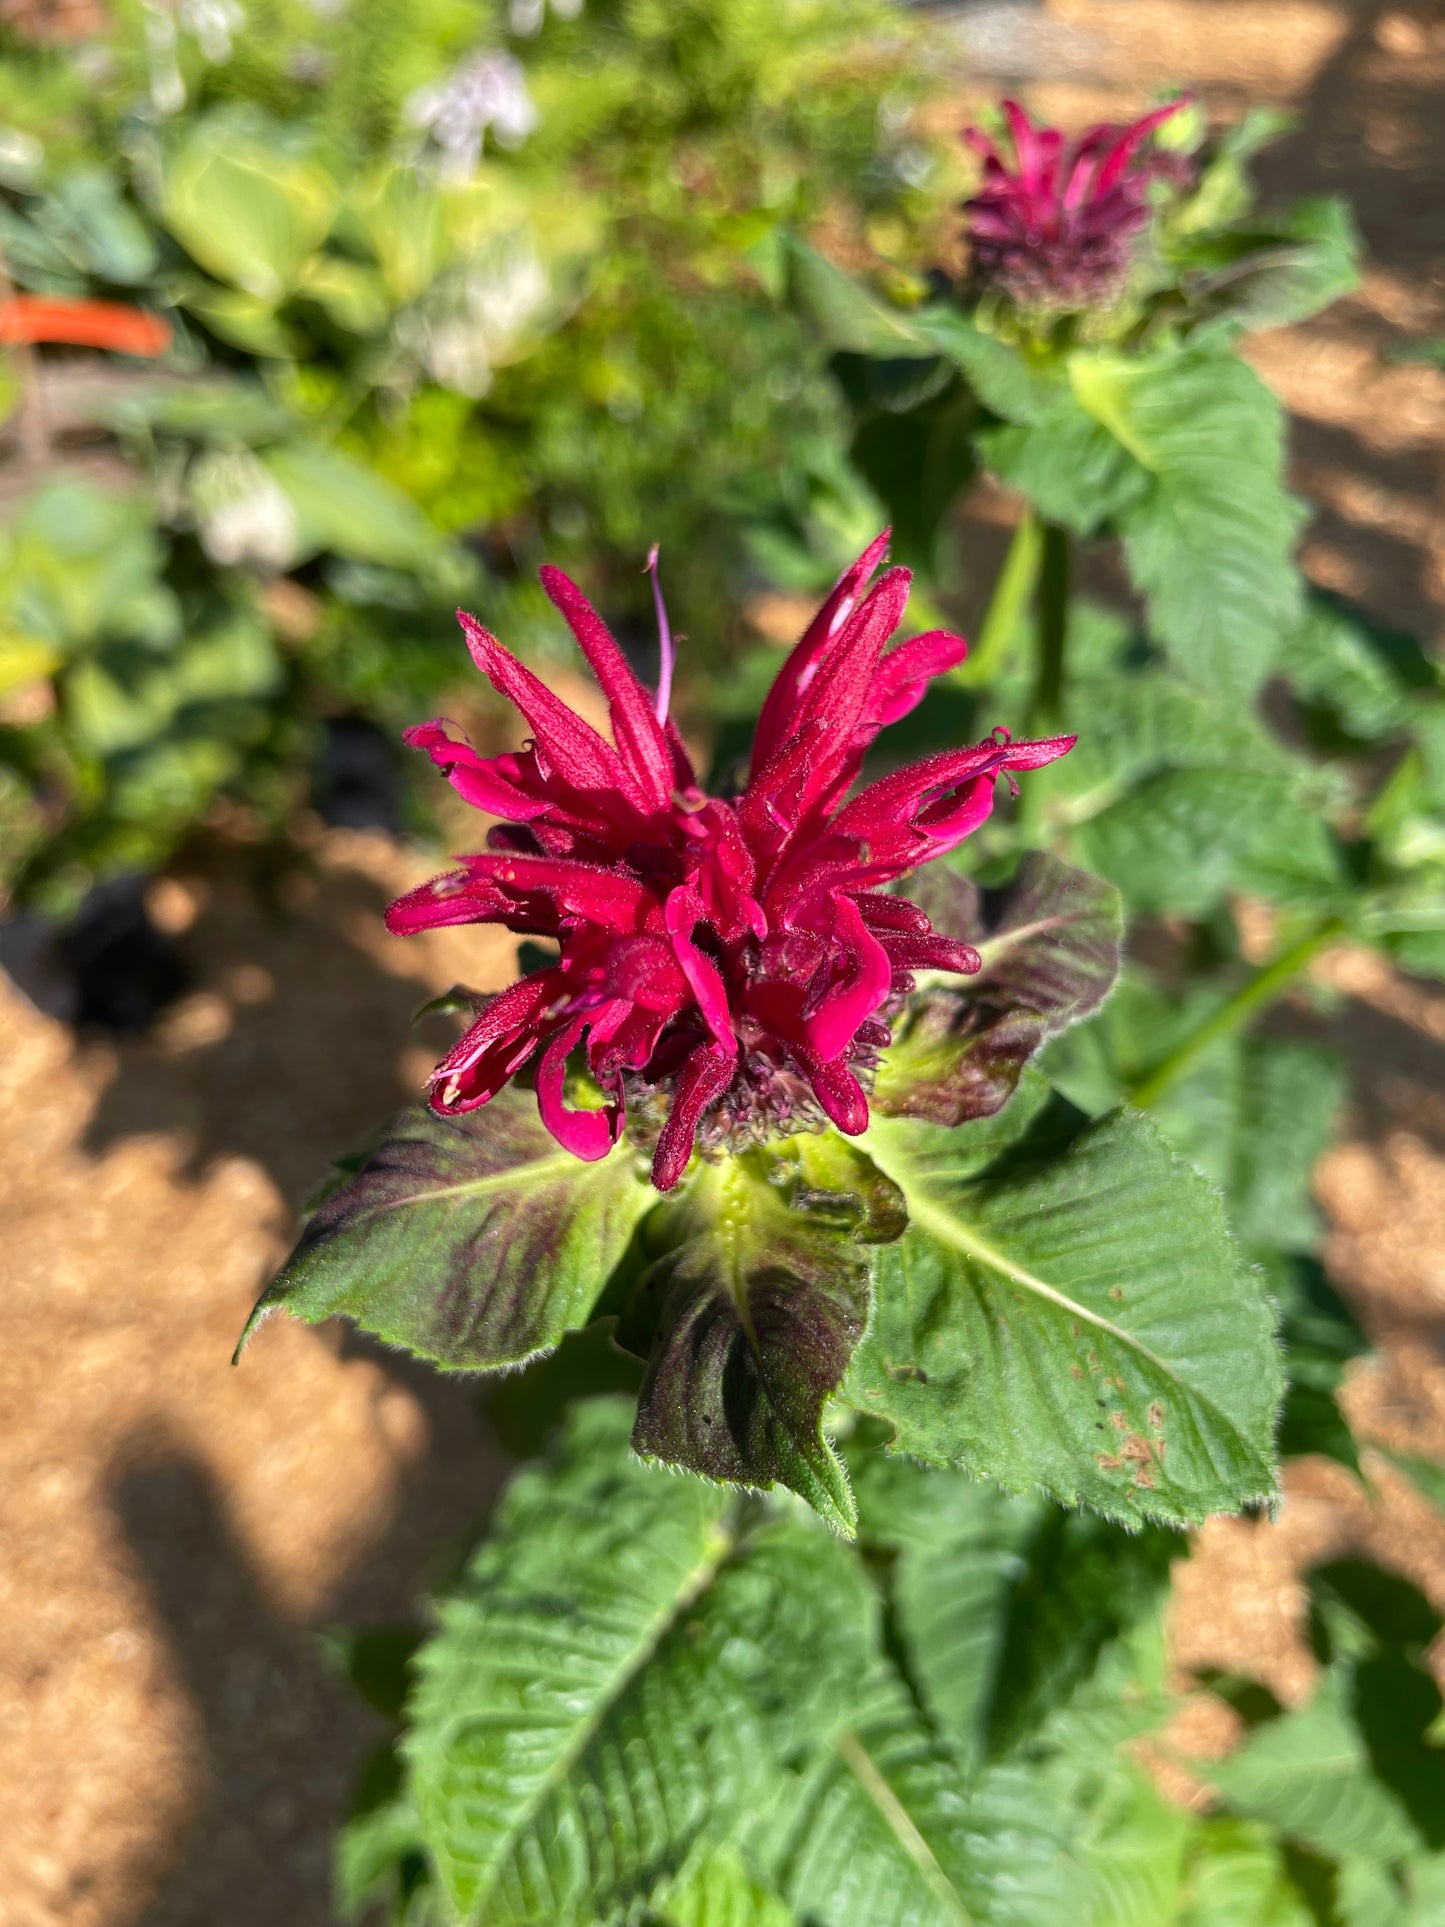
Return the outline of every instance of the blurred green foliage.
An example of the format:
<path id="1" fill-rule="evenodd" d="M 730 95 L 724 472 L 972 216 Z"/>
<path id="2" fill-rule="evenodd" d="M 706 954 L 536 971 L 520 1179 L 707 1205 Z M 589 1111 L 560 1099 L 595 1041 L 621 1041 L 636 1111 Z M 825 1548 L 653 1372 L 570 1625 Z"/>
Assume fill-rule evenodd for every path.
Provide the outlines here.
<path id="1" fill-rule="evenodd" d="M 392 729 L 436 703 L 463 665 L 451 611 L 462 600 L 534 658 L 562 652 L 562 629 L 530 580 L 544 556 L 578 572 L 646 662 L 650 630 L 643 558 L 660 540 L 670 594 L 687 612 L 688 692 L 700 710 L 750 636 L 739 611 L 754 591 L 814 589 L 874 530 L 879 510 L 846 461 L 847 422 L 820 348 L 778 300 L 784 231 L 823 222 L 855 238 L 883 219 L 896 253 L 915 246 L 933 211 L 926 153 L 910 130 L 909 29 L 883 0 L 590 0 L 585 7 L 461 0 L 363 0 L 342 10 L 258 0 L 244 8 L 118 6 L 112 33 L 77 47 L 0 43 L 0 257 L 19 291 L 128 301 L 168 317 L 176 342 L 159 364 L 47 347 L 12 358 L 6 379 L 13 461 L 0 615 L 0 890 L 60 910 L 109 869 L 153 865 L 225 789 L 276 827 L 304 795 L 318 717 L 357 709 Z M 46 448 L 25 443 L 25 394 L 38 386 Z"/>

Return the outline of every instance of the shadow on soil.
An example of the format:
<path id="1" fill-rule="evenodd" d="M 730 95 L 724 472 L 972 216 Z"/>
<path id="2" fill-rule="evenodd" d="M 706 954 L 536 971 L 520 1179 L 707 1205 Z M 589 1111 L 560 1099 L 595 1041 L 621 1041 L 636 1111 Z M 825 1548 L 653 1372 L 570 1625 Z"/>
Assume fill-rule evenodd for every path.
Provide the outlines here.
<path id="1" fill-rule="evenodd" d="M 117 1523 L 146 1579 L 156 1619 L 167 1635 L 175 1675 L 191 1697 L 201 1731 L 193 1810 L 149 1902 L 127 1927 L 328 1927 L 333 1920 L 330 1853 L 362 1765 L 387 1730 L 329 1658 L 319 1635 L 326 1628 L 420 1624 L 422 1596 L 448 1573 L 472 1541 L 505 1473 L 502 1455 L 479 1423 L 474 1397 L 401 1360 L 385 1361 L 423 1400 L 433 1427 L 433 1448 L 400 1495 L 393 1522 L 310 1624 L 278 1610 L 229 1520 L 225 1493 L 182 1445 L 148 1436 L 119 1455 L 110 1496 Z"/>

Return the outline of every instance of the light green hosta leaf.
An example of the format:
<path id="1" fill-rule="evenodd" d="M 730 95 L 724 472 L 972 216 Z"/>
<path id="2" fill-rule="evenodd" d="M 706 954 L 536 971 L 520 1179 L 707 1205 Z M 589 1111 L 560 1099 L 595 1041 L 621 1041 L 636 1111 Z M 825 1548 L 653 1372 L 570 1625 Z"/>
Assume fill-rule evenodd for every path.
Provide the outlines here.
<path id="1" fill-rule="evenodd" d="M 1253 690 L 1268 676 L 1284 630 L 1299 619 L 1299 586 L 1292 556 L 1301 513 L 1283 487 L 1283 412 L 1267 388 L 1244 363 L 1229 355 L 1194 352 L 1134 362 L 1100 354 L 1076 354 L 1069 365 L 1072 387 L 1079 403 L 1105 427 L 1152 478 L 1150 488 L 1117 516 L 1131 574 L 1148 601 L 1150 632 L 1190 676 L 1207 685 Z"/>
<path id="2" fill-rule="evenodd" d="M 598 1163 L 584 1164 L 555 1144 L 526 1093 L 509 1087 L 479 1111 L 448 1119 L 420 1107 L 405 1111 L 361 1171 L 320 1205 L 285 1267 L 253 1311 L 242 1345 L 261 1318 L 281 1306 L 310 1323 L 345 1314 L 376 1335 L 449 1367 L 474 1370 L 507 1369 L 557 1345 L 564 1333 L 586 1323 L 607 1277 L 654 1198 L 638 1159 L 623 1145 Z"/>
<path id="3" fill-rule="evenodd" d="M 1138 1113 L 1117 1113 L 1082 1128 L 1046 1111 L 1022 1139 L 982 1166 L 968 1143 L 976 1125 L 949 1132 L 924 1124 L 878 1119 L 864 1140 L 870 1154 L 905 1191 L 911 1224 L 900 1241 L 876 1255 L 874 1322 L 854 1361 L 845 1394 L 850 1403 L 893 1424 L 895 1447 L 931 1463 L 963 1466 L 1019 1492 L 1040 1486 L 1067 1504 L 1086 1503 L 1118 1520 L 1189 1523 L 1269 1495 L 1274 1489 L 1273 1431 L 1282 1381 L 1269 1308 L 1235 1252 L 1218 1198 Z"/>
<path id="4" fill-rule="evenodd" d="M 823 1408 L 840 1384 L 868 1317 L 871 1269 L 863 1245 L 898 1236 L 905 1222 L 898 1190 L 856 1149 L 833 1133 L 702 1165 L 678 1205 L 663 1206 L 649 1232 L 649 1244 L 663 1249 L 642 1277 L 621 1334 L 622 1343 L 640 1351 L 639 1333 L 654 1333 L 633 1441 L 636 1451 L 717 1480 L 765 1488 L 780 1482 L 803 1496 L 839 1529 L 851 1533 L 856 1516 L 845 1471 L 821 1428 Z"/>
<path id="5" fill-rule="evenodd" d="M 268 446 L 261 460 L 289 499 L 296 516 L 298 553 L 302 558 L 324 551 L 363 562 L 416 570 L 435 558 L 441 546 L 439 535 L 414 502 L 386 478 L 343 451 L 304 437 Z"/>
<path id="6" fill-rule="evenodd" d="M 62 176 L 43 208 L 45 224 L 83 269 L 103 280 L 123 285 L 139 285 L 152 276 L 159 256 L 154 235 L 131 206 L 124 200 L 112 175 L 100 167 L 78 167 Z"/>
<path id="7" fill-rule="evenodd" d="M 338 207 L 339 191 L 334 175 L 285 126 L 256 117 L 223 111 L 189 124 L 177 147 L 166 158 L 162 187 L 162 219 L 195 261 L 211 275 L 260 301 L 274 305 L 294 287 L 301 265 L 325 237 Z"/>
<path id="8" fill-rule="evenodd" d="M 499 1524 L 442 1613 L 442 1633 L 422 1651 L 409 1745 L 414 1799 L 428 1845 L 456 1916 L 495 1927 L 553 1927 L 610 1918 L 680 1879 L 703 1838 L 722 1838 L 749 1807 L 768 1807 L 787 1757 L 825 1743 L 851 1708 L 852 1683 L 866 1671 L 874 1606 L 864 1573 L 842 1544 L 805 1517 L 776 1518 L 733 1541 L 731 1497 L 700 1481 L 669 1478 L 626 1457 L 626 1408 L 611 1404 L 579 1407 L 561 1468 L 524 1474 L 509 1493 Z"/>

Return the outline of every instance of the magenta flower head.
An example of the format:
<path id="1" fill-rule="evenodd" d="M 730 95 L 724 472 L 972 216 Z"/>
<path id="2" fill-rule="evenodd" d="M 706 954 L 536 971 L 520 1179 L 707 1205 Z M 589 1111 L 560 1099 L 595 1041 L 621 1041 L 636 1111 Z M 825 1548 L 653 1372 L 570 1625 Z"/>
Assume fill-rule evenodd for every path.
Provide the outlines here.
<path id="1" fill-rule="evenodd" d="M 1130 272 L 1139 235 L 1148 223 L 1150 184 L 1159 179 L 1182 180 L 1189 166 L 1182 156 L 1161 153 L 1150 144 L 1154 131 L 1190 103 L 1185 96 L 1159 108 L 1128 126 L 1098 123 L 1071 144 L 1058 129 L 1034 126 L 1018 103 L 1006 99 L 1001 105 L 1012 135 L 1013 165 L 994 141 L 974 125 L 965 130 L 964 140 L 983 157 L 984 171 L 980 192 L 964 204 L 975 281 L 982 290 L 1000 292 L 1019 308 L 1038 310 L 1106 308 L 1118 297 Z"/>
<path id="2" fill-rule="evenodd" d="M 469 615 L 459 615 L 476 666 L 524 715 L 534 735 L 522 752 L 485 758 L 438 720 L 407 731 L 467 801 L 502 820 L 488 831 L 488 848 L 392 904 L 386 922 L 395 934 L 478 921 L 557 941 L 559 959 L 481 1004 L 474 1022 L 432 1075 L 429 1102 L 445 1116 L 484 1106 L 531 1059 L 541 1119 L 562 1146 L 589 1161 L 608 1154 L 632 1103 L 642 1123 L 661 1117 L 652 1170 L 661 1191 L 678 1183 L 698 1142 L 721 1149 L 832 1123 L 851 1136 L 867 1128 L 869 1076 L 918 969 L 971 974 L 981 966 L 973 948 L 935 932 L 923 911 L 885 886 L 958 844 L 991 814 L 997 777 L 1053 762 L 1074 738 L 1012 744 L 1005 732 L 885 776 L 848 798 L 878 731 L 916 706 L 931 678 L 963 660 L 964 640 L 934 631 L 886 648 L 905 612 L 910 574 L 891 568 L 872 581 L 886 551 L 886 532 L 841 576 L 779 674 L 759 716 L 747 788 L 732 801 L 703 793 L 667 709 L 673 651 L 659 595 L 664 664 L 656 698 L 637 680 L 612 636 L 576 585 L 553 567 L 540 576 L 600 682 L 611 712 L 610 743 L 564 704 Z M 575 1108 L 564 1095 L 568 1058 L 579 1049 L 605 1100 L 600 1108 Z"/>

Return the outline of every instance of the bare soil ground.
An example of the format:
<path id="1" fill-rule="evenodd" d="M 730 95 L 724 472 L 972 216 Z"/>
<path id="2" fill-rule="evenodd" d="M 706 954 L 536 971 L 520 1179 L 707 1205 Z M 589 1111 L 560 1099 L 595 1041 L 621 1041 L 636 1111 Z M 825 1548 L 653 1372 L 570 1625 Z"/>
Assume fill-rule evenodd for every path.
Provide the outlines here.
<path id="1" fill-rule="evenodd" d="M 146 1040 L 78 1042 L 0 983 L 0 1809 L 0 1925 L 17 1927 L 320 1927 L 329 1920 L 329 1840 L 376 1724 L 326 1665 L 318 1628 L 399 1618 L 471 1534 L 505 1471 L 467 1384 L 439 1380 L 341 1333 L 272 1321 L 236 1371 L 227 1363 L 237 1330 L 328 1161 L 416 1091 L 442 1037 L 410 1024 L 421 999 L 459 978 L 482 986 L 507 979 L 509 951 L 476 932 L 392 944 L 378 918 L 387 897 L 429 871 L 428 859 L 378 837 L 329 832 L 264 909 L 244 843 L 166 880 L 156 908 L 183 935 L 198 986 Z M 1320 321 L 1261 341 L 1258 364 L 1293 409 L 1297 482 L 1321 507 L 1306 548 L 1313 574 L 1438 642 L 1445 612 L 1445 373 L 1384 359 L 1393 344 L 1445 331 L 1445 22 L 1431 11 L 1285 0 L 1059 0 L 978 40 L 978 60 L 1068 122 L 1140 108 L 1161 81 L 1193 81 L 1222 115 L 1261 100 L 1294 108 L 1301 125 L 1268 167 L 1279 192 L 1344 190 L 1355 200 L 1373 262 L 1362 293 Z M 1351 1384 L 1351 1409 L 1364 1435 L 1445 1460 L 1445 996 L 1347 953 L 1323 960 L 1357 1078 L 1351 1115 L 1318 1176 L 1332 1275 L 1359 1308 L 1379 1349 Z M 1219 1521 L 1206 1528 L 1180 1580 L 1173 1627 L 1180 1664 L 1249 1664 L 1291 1699 L 1309 1687 L 1297 1573 L 1313 1559 L 1356 1545 L 1410 1574 L 1445 1611 L 1445 1524 L 1377 1460 L 1375 1497 L 1323 1462 L 1297 1467 L 1278 1524 Z"/>

